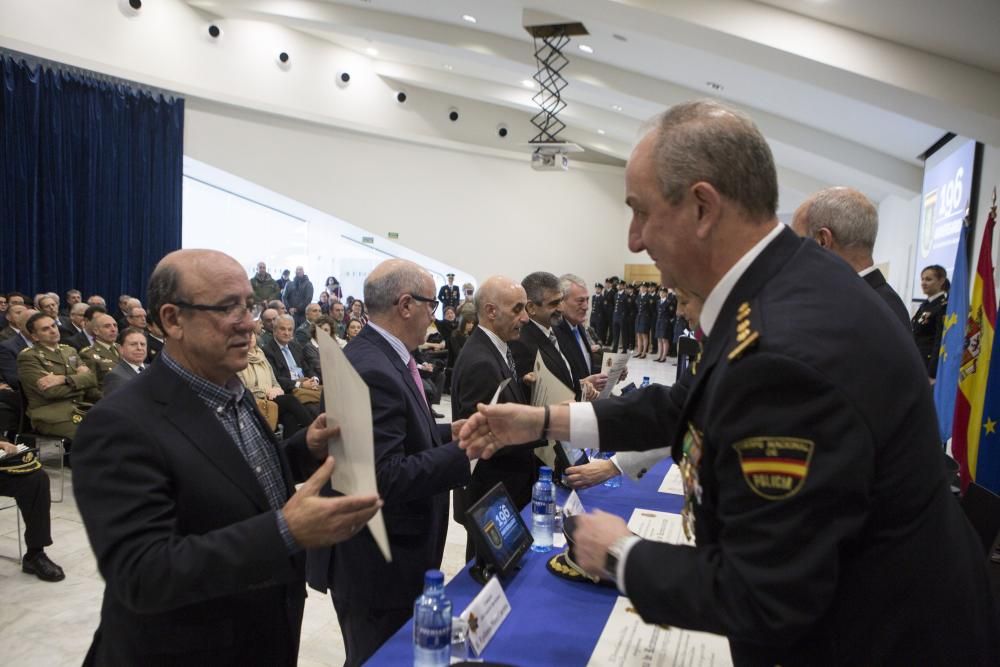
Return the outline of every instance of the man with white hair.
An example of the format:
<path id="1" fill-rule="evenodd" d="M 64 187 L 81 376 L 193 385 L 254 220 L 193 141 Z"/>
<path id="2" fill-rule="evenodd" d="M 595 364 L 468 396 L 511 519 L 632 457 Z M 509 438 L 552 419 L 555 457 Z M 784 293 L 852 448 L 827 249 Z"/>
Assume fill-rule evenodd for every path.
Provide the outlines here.
<path id="1" fill-rule="evenodd" d="M 562 320 L 553 327 L 557 339 L 572 368 L 574 377 L 581 384 L 583 399 L 592 400 L 605 388 L 608 381 L 608 375 L 602 372 L 593 373 L 592 353 L 601 347 L 590 340 L 585 327 L 590 301 L 587 283 L 579 276 L 572 274 L 565 274 L 559 278 L 563 296 L 561 308 Z"/>

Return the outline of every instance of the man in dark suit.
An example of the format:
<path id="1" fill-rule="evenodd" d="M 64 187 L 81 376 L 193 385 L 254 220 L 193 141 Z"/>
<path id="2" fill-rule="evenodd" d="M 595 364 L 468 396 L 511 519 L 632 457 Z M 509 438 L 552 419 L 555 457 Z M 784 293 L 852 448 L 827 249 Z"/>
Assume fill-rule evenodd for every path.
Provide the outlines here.
<path id="1" fill-rule="evenodd" d="M 252 290 L 240 263 L 220 252 L 204 250 L 182 250 L 167 255 L 154 270 L 149 283 L 150 315 L 168 338 L 161 359 L 111 400 L 99 402 L 87 415 L 74 441 L 74 492 L 105 585 L 100 624 L 84 664 L 91 665 L 296 665 L 305 590 L 303 549 L 324 546 L 350 537 L 378 510 L 378 497 L 321 498 L 319 489 L 328 483 L 335 462 L 327 456 L 327 439 L 337 433 L 321 417 L 286 443 L 278 443 L 235 374 L 247 366 Z M 313 468 L 315 472 L 297 492 L 292 481 L 304 479 Z"/>
<path id="2" fill-rule="evenodd" d="M 109 395 L 128 382 L 139 376 L 145 369 L 145 361 L 147 354 L 145 331 L 131 327 L 125 330 L 121 338 L 120 358 L 118 362 L 107 375 L 102 386 L 102 390 L 105 397 Z"/>
<path id="3" fill-rule="evenodd" d="M 411 352 L 419 346 L 434 315 L 433 278 L 422 268 L 406 260 L 387 260 L 373 270 L 364 283 L 364 299 L 370 315 L 369 324 L 345 347 L 345 354 L 369 388 L 373 422 L 376 473 L 379 492 L 385 503 L 382 510 L 390 543 L 392 562 L 386 562 L 368 530 L 334 547 L 309 553 L 308 580 L 311 586 L 323 592 L 330 588 L 347 649 L 346 665 L 361 665 L 411 617 L 414 599 L 422 592 L 424 571 L 440 567 L 447 531 L 449 490 L 465 484 L 469 478 L 469 461 L 453 441 L 452 426 L 435 424 Z"/>
<path id="4" fill-rule="evenodd" d="M 14 327 L 17 333 L 10 338 L 0 343 L 0 381 L 7 384 L 15 391 L 20 391 L 20 382 L 17 369 L 17 358 L 20 352 L 33 344 L 24 326 L 28 319 L 38 311 L 18 305 L 10 308 L 10 325 Z"/>
<path id="5" fill-rule="evenodd" d="M 474 414 L 479 403 L 489 403 L 501 382 L 509 378 L 510 382 L 500 394 L 498 402 L 529 403 L 530 394 L 515 363 L 509 343 L 519 338 L 521 331 L 528 321 L 525 290 L 516 282 L 504 276 L 492 276 L 482 284 L 476 294 L 479 324 L 473 331 L 458 357 L 452 375 L 452 416 L 456 421 Z M 464 490 L 455 494 L 455 519 L 464 523 L 466 510 L 499 482 L 503 482 L 519 511 L 530 501 L 532 486 L 537 478 L 537 463 L 531 447 L 511 448 L 497 458 L 477 464 L 471 480 Z M 471 531 L 467 541 L 466 556 L 469 560 L 475 554 Z"/>
<path id="6" fill-rule="evenodd" d="M 592 400 L 603 390 L 608 381 L 608 375 L 600 371 L 600 358 L 595 362 L 593 357 L 594 349 L 584 327 L 589 304 L 588 289 L 582 278 L 573 274 L 565 274 L 559 278 L 563 296 L 561 307 L 562 319 L 553 329 L 562 350 L 570 363 L 574 378 L 581 386 L 581 394 L 584 399 Z"/>
<path id="7" fill-rule="evenodd" d="M 646 449 L 670 443 L 685 480 L 684 524 L 697 546 L 656 543 L 635 537 L 620 517 L 599 513 L 579 517 L 575 539 L 577 564 L 614 581 L 646 622 L 728 635 L 734 664 L 997 664 L 1000 660 L 1000 634 L 981 544 L 951 493 L 943 469 L 931 391 L 908 334 L 889 317 L 881 299 L 840 260 L 785 228 L 777 220 L 778 181 L 767 142 L 749 119 L 710 100 L 683 104 L 668 110 L 635 148 L 626 168 L 626 202 L 635 212 L 628 235 L 632 251 L 649 250 L 667 285 L 705 296 L 700 322 L 705 335 L 702 357 L 673 388 L 655 384 L 617 399 L 550 408 L 549 430 L 542 409 L 495 406 L 466 423 L 461 436 L 471 455 L 493 451 L 497 442 L 518 442 L 543 432 L 555 439 L 573 433 L 573 446 Z"/>
<path id="8" fill-rule="evenodd" d="M 68 327 L 60 327 L 61 342 L 74 347 L 78 351 L 92 344 L 84 332 L 85 320 L 85 313 L 89 307 L 86 303 L 77 302 L 71 306 L 68 316 L 69 323 Z"/>
<path id="9" fill-rule="evenodd" d="M 294 319 L 289 315 L 282 315 L 277 317 L 274 326 L 273 338 L 262 348 L 266 357 L 271 365 L 277 380 L 286 394 L 292 394 L 296 388 L 303 387 L 317 390 L 320 386 L 317 378 L 304 376 L 302 349 L 294 339 Z"/>
<path id="10" fill-rule="evenodd" d="M 525 309 L 530 319 L 521 329 L 520 336 L 508 344 L 513 354 L 519 378 L 532 372 L 537 355 L 540 351 L 546 368 L 565 385 L 573 390 L 580 400 L 580 385 L 578 379 L 573 375 L 569 362 L 559 347 L 559 343 L 552 329 L 554 322 L 558 322 L 561 317 L 562 294 L 559 279 L 553 274 L 545 272 L 535 272 L 525 277 L 521 283 L 527 298 Z"/>
<path id="11" fill-rule="evenodd" d="M 859 191 L 845 187 L 832 187 L 817 192 L 800 205 L 794 214 L 791 227 L 800 236 L 812 239 L 844 260 L 872 287 L 885 302 L 891 313 L 910 332 L 910 317 L 907 309 L 900 297 L 887 282 L 880 270 L 874 267 L 873 251 L 878 230 L 878 211 L 869 199 Z"/>

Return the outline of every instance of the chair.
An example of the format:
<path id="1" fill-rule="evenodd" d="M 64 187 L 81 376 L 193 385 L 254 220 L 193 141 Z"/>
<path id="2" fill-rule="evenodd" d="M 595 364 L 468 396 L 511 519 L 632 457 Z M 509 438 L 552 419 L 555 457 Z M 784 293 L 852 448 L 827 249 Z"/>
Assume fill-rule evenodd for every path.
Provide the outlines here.
<path id="1" fill-rule="evenodd" d="M 57 498 L 52 498 L 51 502 L 59 503 L 63 502 L 64 496 L 65 474 L 65 460 L 71 445 L 71 440 L 63 437 L 43 434 L 32 431 L 32 426 L 27 413 L 28 402 L 22 386 L 20 390 L 23 407 L 20 427 L 12 443 L 38 447 L 39 460 L 43 462 L 43 445 L 53 445 L 59 453 L 58 462 L 59 493 Z"/>
<path id="2" fill-rule="evenodd" d="M 983 545 L 984 555 L 990 556 L 1000 528 L 1000 496 L 971 481 L 960 503 L 967 517 L 979 536 Z"/>
<path id="3" fill-rule="evenodd" d="M 15 501 L 14 503 L 0 507 L 0 511 L 10 509 L 14 509 L 17 519 L 18 558 L 16 560 L 10 556 L 0 554 L 0 558 L 4 558 L 20 564 L 23 557 L 22 528 L 20 511 Z"/>

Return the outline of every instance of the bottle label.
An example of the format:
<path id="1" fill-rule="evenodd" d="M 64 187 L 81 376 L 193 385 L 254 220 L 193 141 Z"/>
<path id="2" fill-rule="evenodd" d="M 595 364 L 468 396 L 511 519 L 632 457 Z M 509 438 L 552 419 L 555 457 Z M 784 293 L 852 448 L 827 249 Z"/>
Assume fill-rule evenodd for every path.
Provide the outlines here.
<path id="1" fill-rule="evenodd" d="M 555 505 L 551 501 L 547 502 L 544 500 L 533 500 L 532 505 L 532 510 L 533 514 L 549 514 L 554 515 L 555 511 Z"/>
<path id="2" fill-rule="evenodd" d="M 416 645 L 422 648 L 434 650 L 443 648 L 450 645 L 451 641 L 451 629 L 449 626 L 441 627 L 425 627 L 414 625 L 414 640 Z"/>

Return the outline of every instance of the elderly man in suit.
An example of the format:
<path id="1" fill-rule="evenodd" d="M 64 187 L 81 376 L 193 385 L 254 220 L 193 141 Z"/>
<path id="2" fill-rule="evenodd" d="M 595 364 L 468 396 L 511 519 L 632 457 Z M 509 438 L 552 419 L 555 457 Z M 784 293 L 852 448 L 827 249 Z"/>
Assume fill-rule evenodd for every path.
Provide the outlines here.
<path id="1" fill-rule="evenodd" d="M 179 250 L 163 258 L 149 280 L 150 317 L 167 335 L 161 358 L 112 399 L 95 405 L 82 425 L 76 442 L 74 492 L 105 586 L 99 625 L 85 665 L 296 665 L 304 599 L 304 549 L 328 545 L 352 536 L 379 508 L 377 496 L 321 498 L 318 491 L 329 482 L 335 461 L 327 457 L 327 441 L 337 430 L 326 426 L 325 415 L 285 443 L 277 441 L 236 374 L 248 365 L 252 290 L 241 265 L 231 257 L 209 250 Z M 293 482 L 308 479 L 296 492 Z"/>
<path id="2" fill-rule="evenodd" d="M 364 283 L 364 298 L 370 313 L 369 325 L 345 347 L 345 354 L 369 388 L 374 430 L 375 465 L 379 492 L 385 502 L 383 513 L 393 559 L 386 563 L 368 530 L 332 548 L 310 553 L 309 584 L 321 591 L 330 590 L 347 646 L 347 666 L 360 665 L 411 616 L 413 601 L 422 591 L 424 571 L 440 567 L 447 531 L 449 490 L 467 483 L 471 467 L 451 435 L 462 424 L 437 425 L 432 417 L 412 352 L 422 343 L 436 307 L 433 278 L 427 271 L 406 260 L 388 260 L 375 267 Z"/>
<path id="3" fill-rule="evenodd" d="M 489 403 L 501 382 L 511 379 L 498 398 L 499 402 L 528 403 L 531 395 L 516 364 L 510 342 L 518 340 L 524 327 L 528 326 L 527 297 L 524 288 L 514 280 L 503 276 L 492 276 L 482 284 L 476 294 L 479 324 L 473 331 L 458 357 L 452 375 L 452 414 L 455 421 L 476 413 L 478 403 Z M 527 446 L 504 451 L 501 456 L 478 463 L 469 483 L 463 491 L 455 493 L 455 519 L 464 523 L 466 510 L 499 482 L 503 482 L 519 510 L 530 502 L 532 486 L 536 480 L 538 463 L 531 448 Z M 465 556 L 471 559 L 475 552 L 471 528 L 467 526 L 469 533 Z"/>
<path id="4" fill-rule="evenodd" d="M 880 270 L 874 266 L 873 252 L 878 230 L 878 211 L 869 199 L 859 191 L 845 187 L 831 187 L 813 194 L 795 211 L 791 227 L 798 235 L 812 239 L 846 261 L 876 292 L 885 302 L 892 314 L 910 331 L 910 317 L 907 309 L 900 297 L 887 282 Z"/>
<path id="5" fill-rule="evenodd" d="M 582 278 L 573 274 L 565 274 L 559 278 L 563 296 L 561 308 L 562 320 L 553 326 L 553 330 L 572 369 L 574 377 L 584 389 L 583 398 L 590 400 L 596 397 L 604 388 L 608 381 L 608 375 L 600 371 L 599 360 L 595 370 L 592 355 L 600 346 L 590 340 L 585 327 L 588 309 L 590 304 L 587 285 Z"/>
<path id="6" fill-rule="evenodd" d="M 572 434 L 575 447 L 647 449 L 669 443 L 685 482 L 684 525 L 694 538 L 694 546 L 648 541 L 631 534 L 622 518 L 602 512 L 581 516 L 575 534 L 575 560 L 584 570 L 613 580 L 645 622 L 727 635 L 735 664 L 1000 664 L 1000 630 L 981 542 L 952 495 L 944 472 L 931 390 L 909 334 L 890 317 L 883 300 L 840 259 L 797 236 L 777 220 L 778 181 L 770 149 L 751 119 L 712 100 L 681 104 L 661 114 L 635 148 L 626 167 L 626 202 L 634 213 L 629 232 L 629 249 L 650 252 L 666 284 L 704 297 L 701 320 L 705 347 L 690 377 L 672 386 L 653 385 L 617 399 L 550 407 L 492 406 L 463 426 L 462 439 L 472 455 L 543 434 L 556 439 Z"/>
<path id="7" fill-rule="evenodd" d="M 21 305 L 15 305 L 10 308 L 9 322 L 17 333 L 10 338 L 0 343 L 0 382 L 5 383 L 18 392 L 20 388 L 17 366 L 17 357 L 22 350 L 34 345 L 30 335 L 25 329 L 25 324 L 29 318 L 39 312 Z"/>
<path id="8" fill-rule="evenodd" d="M 294 320 L 291 315 L 280 315 L 275 321 L 273 338 L 263 346 L 263 350 L 271 366 L 277 380 L 286 394 L 293 394 L 295 389 L 302 387 L 308 389 L 321 389 L 318 378 L 312 377 L 306 377 L 303 370 L 304 362 L 301 346 L 294 340 Z"/>
<path id="9" fill-rule="evenodd" d="M 145 368 L 145 362 L 147 355 L 147 340 L 145 331 L 137 328 L 130 327 L 125 329 L 121 337 L 120 358 L 118 362 L 105 378 L 102 389 L 105 397 L 109 395 L 126 383 L 137 377 Z"/>

